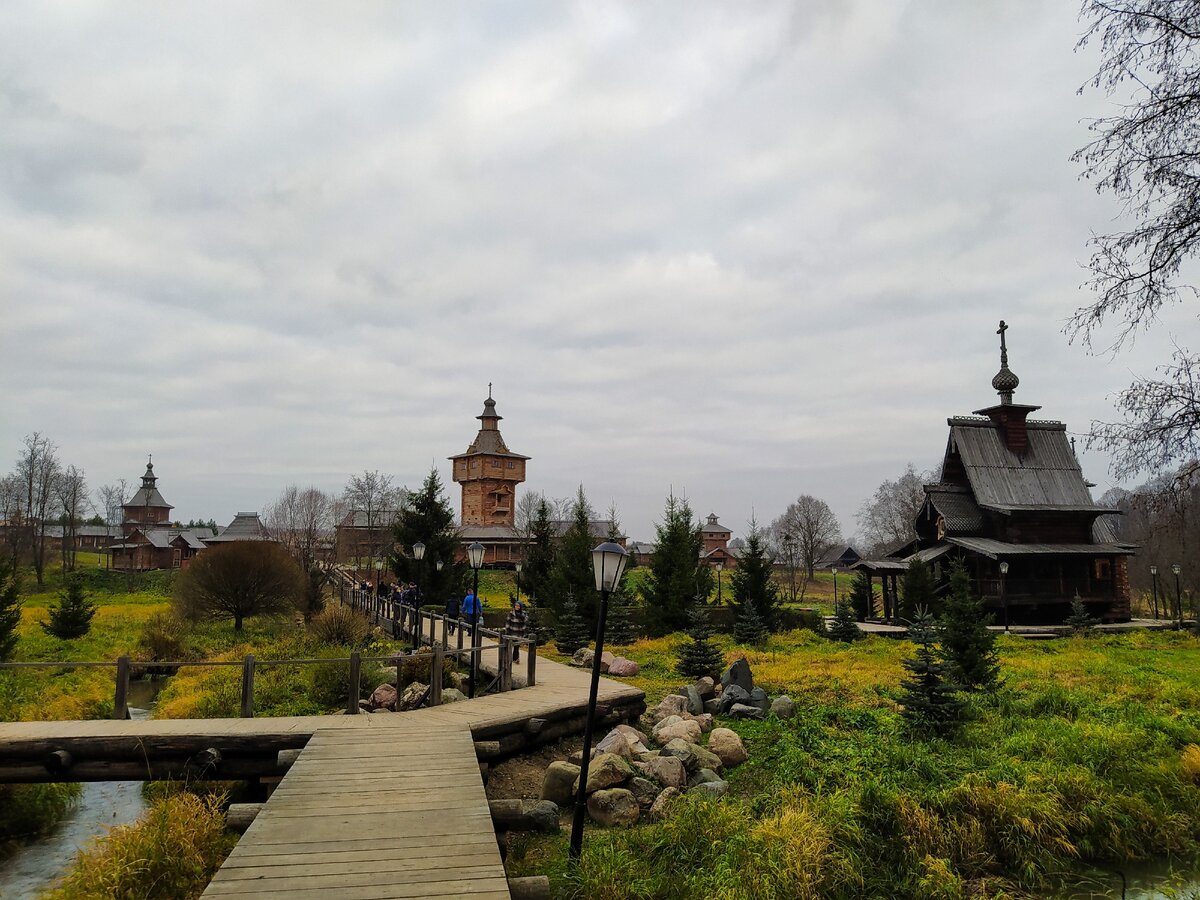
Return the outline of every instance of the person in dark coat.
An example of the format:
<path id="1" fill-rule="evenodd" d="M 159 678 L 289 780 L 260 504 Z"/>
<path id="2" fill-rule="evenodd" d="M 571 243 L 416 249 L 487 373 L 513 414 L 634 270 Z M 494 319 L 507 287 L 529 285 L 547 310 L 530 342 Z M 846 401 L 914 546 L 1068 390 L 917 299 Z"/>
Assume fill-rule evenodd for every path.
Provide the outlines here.
<path id="1" fill-rule="evenodd" d="M 457 596 L 451 596 L 446 603 L 445 615 L 447 619 L 446 626 L 448 634 L 453 635 L 456 629 L 456 624 L 460 616 L 461 603 Z"/>
<path id="2" fill-rule="evenodd" d="M 512 605 L 505 624 L 505 631 L 511 638 L 525 638 L 527 629 L 527 615 L 525 604 L 515 596 L 512 601 Z M 519 661 L 519 654 L 520 644 L 514 644 L 513 651 L 513 662 Z"/>

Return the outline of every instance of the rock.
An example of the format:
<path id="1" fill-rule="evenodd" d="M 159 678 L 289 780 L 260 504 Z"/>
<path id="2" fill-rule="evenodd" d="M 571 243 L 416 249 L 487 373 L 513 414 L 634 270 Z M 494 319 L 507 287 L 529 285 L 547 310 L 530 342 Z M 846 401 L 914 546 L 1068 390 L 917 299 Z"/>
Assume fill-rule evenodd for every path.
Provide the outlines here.
<path id="1" fill-rule="evenodd" d="M 575 800 L 575 783 L 580 773 L 580 767 L 567 762 L 555 761 L 550 764 L 545 773 L 541 793 L 541 799 L 553 802 L 559 806 L 569 806 Z"/>
<path id="2" fill-rule="evenodd" d="M 687 772 L 682 760 L 673 756 L 656 756 L 634 763 L 634 768 L 646 776 L 666 786 L 679 788 L 685 786 L 687 779 Z"/>
<path id="3" fill-rule="evenodd" d="M 739 685 L 730 685 L 722 691 L 719 701 L 719 712 L 722 714 L 728 714 L 733 705 L 740 703 L 748 703 L 750 699 L 750 692 L 742 689 Z"/>
<path id="4" fill-rule="evenodd" d="M 699 725 L 703 733 L 707 733 L 712 730 L 714 723 L 712 714 L 708 713 L 706 713 L 696 716 L 691 720 Z"/>
<path id="5" fill-rule="evenodd" d="M 704 768 L 699 770 L 689 778 L 688 782 L 689 786 L 694 786 L 698 784 L 722 781 L 719 775 L 711 769 Z"/>
<path id="6" fill-rule="evenodd" d="M 700 794 L 716 798 L 720 797 L 727 793 L 729 787 L 728 782 L 721 780 L 711 782 L 705 782 L 697 784 L 688 790 L 688 794 Z"/>
<path id="7" fill-rule="evenodd" d="M 626 736 L 626 740 L 632 745 L 636 743 L 646 744 L 649 741 L 647 735 L 627 724 L 619 724 L 613 727 L 613 732 L 618 732 Z"/>
<path id="8" fill-rule="evenodd" d="M 682 791 L 673 786 L 665 788 L 660 792 L 649 810 L 648 817 L 653 821 L 659 821 L 667 815 L 670 804 L 677 798 L 682 795 Z"/>
<path id="9" fill-rule="evenodd" d="M 657 742 L 664 745 L 675 739 L 680 739 L 693 743 L 697 743 L 701 740 L 702 732 L 700 724 L 694 720 L 683 720 L 676 717 L 669 717 L 661 723 L 655 726 L 653 736 Z"/>
<path id="10" fill-rule="evenodd" d="M 756 706 L 761 709 L 765 715 L 770 709 L 771 702 L 765 691 L 759 687 L 755 687 L 751 692 L 748 705 Z"/>
<path id="11" fill-rule="evenodd" d="M 705 748 L 679 739 L 673 739 L 661 752 L 661 756 L 671 756 L 679 758 L 688 772 L 695 772 L 702 768 L 710 768 L 718 771 L 722 766 L 720 758 Z"/>
<path id="12" fill-rule="evenodd" d="M 619 677 L 635 676 L 639 674 L 640 669 L 637 663 L 632 660 L 622 657 L 616 657 L 609 666 L 608 674 Z"/>
<path id="13" fill-rule="evenodd" d="M 732 685 L 736 685 L 741 688 L 748 694 L 753 691 L 754 687 L 752 673 L 747 659 L 743 656 L 732 664 L 722 677 L 722 685 L 726 688 Z"/>
<path id="14" fill-rule="evenodd" d="M 659 787 L 651 781 L 642 777 L 635 777 L 627 784 L 627 789 L 633 794 L 641 809 L 648 810 L 659 794 Z"/>
<path id="15" fill-rule="evenodd" d="M 587 801 L 587 810 L 592 819 L 603 826 L 631 826 L 636 824 L 640 816 L 640 808 L 634 795 L 631 791 L 621 788 L 600 790 L 590 795 Z"/>
<path id="16" fill-rule="evenodd" d="M 587 795 L 599 790 L 616 787 L 624 784 L 634 775 L 629 763 L 619 756 L 611 753 L 600 753 L 590 762 L 586 790 Z M 573 790 L 578 791 L 578 780 L 577 778 Z"/>
<path id="17" fill-rule="evenodd" d="M 704 705 L 705 713 L 713 715 L 717 714 L 720 710 L 720 700 L 717 696 L 709 699 L 705 700 Z"/>
<path id="18" fill-rule="evenodd" d="M 667 696 L 656 706 L 650 712 L 651 718 L 656 723 L 669 716 L 674 715 L 678 716 L 687 711 L 687 699 L 679 695 L 673 694 Z"/>
<path id="19" fill-rule="evenodd" d="M 568 757 L 568 761 L 576 766 L 580 766 L 582 762 L 582 750 L 578 750 L 571 753 Z M 589 759 L 594 760 L 598 754 L 597 748 L 593 747 Z"/>
<path id="20" fill-rule="evenodd" d="M 738 765 L 747 759 L 748 755 L 740 736 L 735 732 L 726 728 L 715 728 L 710 735 L 707 749 L 719 758 L 726 769 Z"/>
<path id="21" fill-rule="evenodd" d="M 390 713 L 393 711 L 385 707 L 381 707 L 369 711 L 373 714 L 384 713 Z"/>
<path id="22" fill-rule="evenodd" d="M 489 804 L 494 829 L 499 832 L 522 831 L 555 832 L 559 831 L 559 808 L 555 803 L 545 800 L 490 800 Z"/>
<path id="23" fill-rule="evenodd" d="M 693 715 L 698 715 L 704 712 L 703 698 L 695 685 L 687 685 L 684 689 L 687 700 L 687 711 Z"/>
<path id="24" fill-rule="evenodd" d="M 449 677 L 453 685 L 453 689 L 459 691 L 465 698 L 469 690 L 469 675 L 455 671 L 450 673 Z"/>
<path id="25" fill-rule="evenodd" d="M 596 745 L 596 750 L 601 753 L 613 753 L 626 759 L 630 759 L 633 755 L 631 747 L 625 736 L 619 732 L 613 731 Z"/>
<path id="26" fill-rule="evenodd" d="M 574 666 L 591 668 L 594 657 L 594 651 L 589 648 L 584 647 L 577 650 L 568 664 Z"/>
<path id="27" fill-rule="evenodd" d="M 772 702 L 770 709 L 770 713 L 782 719 L 789 719 L 795 715 L 795 703 L 788 695 L 781 695 Z"/>
<path id="28" fill-rule="evenodd" d="M 765 718 L 765 711 L 759 707 L 741 703 L 737 703 L 729 710 L 729 714 L 734 718 L 745 719 L 758 719 L 760 720 Z"/>
<path id="29" fill-rule="evenodd" d="M 468 699 L 465 693 L 455 688 L 443 688 L 441 700 L 443 704 L 458 702 Z"/>
<path id="30" fill-rule="evenodd" d="M 413 682 L 405 688 L 397 703 L 397 711 L 403 711 L 417 709 L 428 686 L 419 682 Z"/>
<path id="31" fill-rule="evenodd" d="M 715 681 L 710 677 L 704 676 L 696 680 L 695 685 L 700 694 L 702 700 L 706 701 L 715 698 Z"/>
<path id="32" fill-rule="evenodd" d="M 394 685 L 386 683 L 382 683 L 374 689 L 369 699 L 369 705 L 372 710 L 383 708 L 391 710 L 395 708 L 397 700 L 398 694 Z"/>
<path id="33" fill-rule="evenodd" d="M 610 672 L 612 662 L 617 658 L 610 651 L 603 651 L 601 655 L 601 672 L 606 673 Z"/>

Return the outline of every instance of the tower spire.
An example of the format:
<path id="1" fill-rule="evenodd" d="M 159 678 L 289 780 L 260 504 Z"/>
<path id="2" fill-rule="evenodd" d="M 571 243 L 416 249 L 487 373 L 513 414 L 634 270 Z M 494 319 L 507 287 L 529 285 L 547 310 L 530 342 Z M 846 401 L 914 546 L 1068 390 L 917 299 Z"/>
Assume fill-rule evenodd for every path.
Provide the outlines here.
<path id="1" fill-rule="evenodd" d="M 994 389 L 999 393 L 1002 405 L 1011 405 L 1014 392 L 1019 384 L 1019 378 L 1009 368 L 1006 341 L 1006 332 L 1009 327 L 1002 319 L 996 333 L 1000 336 L 1001 352 L 1000 356 L 1001 366 L 999 371 L 993 378 L 991 383 Z"/>

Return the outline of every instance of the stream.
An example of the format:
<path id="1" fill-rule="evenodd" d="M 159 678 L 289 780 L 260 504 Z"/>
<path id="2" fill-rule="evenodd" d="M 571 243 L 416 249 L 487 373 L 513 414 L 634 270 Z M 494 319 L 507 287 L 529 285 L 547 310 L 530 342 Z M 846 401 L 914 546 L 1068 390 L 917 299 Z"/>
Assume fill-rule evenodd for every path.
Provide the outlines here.
<path id="1" fill-rule="evenodd" d="M 76 853 L 92 839 L 113 826 L 133 822 L 141 816 L 146 806 L 142 793 L 143 782 L 91 782 L 82 784 L 82 793 L 76 805 L 52 831 L 28 842 L 0 863 L 0 897 L 4 900 L 33 900 L 51 887 L 54 881 L 71 869 Z M 130 716 L 134 719 L 148 719 L 156 695 L 165 681 L 131 681 L 129 692 Z"/>

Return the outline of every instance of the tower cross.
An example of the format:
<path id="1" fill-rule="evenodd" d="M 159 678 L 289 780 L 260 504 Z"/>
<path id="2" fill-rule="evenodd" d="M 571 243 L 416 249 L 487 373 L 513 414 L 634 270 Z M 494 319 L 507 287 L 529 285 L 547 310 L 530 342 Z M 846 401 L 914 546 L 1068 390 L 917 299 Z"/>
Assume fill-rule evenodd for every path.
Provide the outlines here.
<path id="1" fill-rule="evenodd" d="M 1007 366 L 1008 362 L 1007 358 L 1006 339 L 1005 332 L 1009 329 L 1004 320 L 1001 320 L 997 332 L 1001 339 L 1001 362 L 1002 366 Z"/>
<path id="2" fill-rule="evenodd" d="M 488 386 L 489 390 L 488 398 L 492 400 L 492 386 L 493 388 L 492 382 L 489 382 Z"/>

